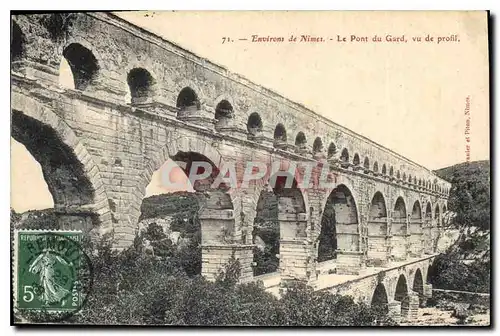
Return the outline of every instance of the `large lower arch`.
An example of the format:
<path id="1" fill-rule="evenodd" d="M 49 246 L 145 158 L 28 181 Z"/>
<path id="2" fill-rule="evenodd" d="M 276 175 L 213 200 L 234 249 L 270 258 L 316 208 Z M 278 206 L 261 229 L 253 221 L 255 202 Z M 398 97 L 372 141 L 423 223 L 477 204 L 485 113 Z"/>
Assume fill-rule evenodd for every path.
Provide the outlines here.
<path id="1" fill-rule="evenodd" d="M 322 261 L 330 259 L 336 258 L 336 250 L 347 251 L 359 251 L 357 208 L 353 197 L 350 190 L 343 184 L 336 187 L 330 194 L 326 203 L 322 214 L 320 234 L 318 238 L 319 242 L 318 249 L 318 261 Z"/>
<path id="2" fill-rule="evenodd" d="M 407 241 L 407 220 L 406 205 L 404 200 L 402 197 L 398 197 L 395 204 L 392 216 L 391 229 L 392 238 L 391 245 L 392 248 L 391 255 L 394 259 L 398 261 L 406 259 L 407 255 L 407 247 L 406 249 Z"/>
<path id="3" fill-rule="evenodd" d="M 359 223 L 357 210 L 357 206 L 351 191 L 346 185 L 340 184 L 330 192 L 322 213 L 320 233 L 318 237 L 318 251 L 317 260 L 321 262 L 332 259 L 339 259 L 336 267 L 338 273 L 349 273 L 356 272 L 360 265 L 350 263 L 344 263 L 349 259 L 353 260 L 360 253 L 359 234 Z"/>
<path id="4" fill-rule="evenodd" d="M 422 213 L 420 203 L 417 199 L 413 205 L 409 224 L 410 238 L 409 236 L 410 242 L 410 252 L 409 250 L 410 257 L 419 257 L 422 255 L 423 241 L 423 232 Z"/>
<path id="5" fill-rule="evenodd" d="M 368 212 L 368 230 L 367 234 L 368 238 L 367 259 L 367 264 L 379 266 L 384 265 L 388 259 L 387 238 L 388 240 L 388 223 L 386 203 L 384 197 L 381 192 L 376 192 L 371 200 Z"/>
<path id="6" fill-rule="evenodd" d="M 112 223 L 107 194 L 101 179 L 99 169 L 81 141 L 69 126 L 51 110 L 41 105 L 34 100 L 13 90 L 12 95 L 12 136 L 15 140 L 24 145 L 41 167 L 43 175 L 54 201 L 54 210 L 57 216 L 58 228 L 67 229 L 82 230 L 92 236 L 99 236 L 105 233 L 112 232 Z"/>
<path id="7" fill-rule="evenodd" d="M 253 255 L 253 275 L 256 276 L 278 271 L 279 267 L 280 237 L 280 229 L 278 199 L 276 194 L 271 190 L 263 189 L 260 193 L 256 209 L 256 215 L 254 219 L 252 234 L 252 243 L 254 244 Z"/>
<path id="8" fill-rule="evenodd" d="M 423 249 L 425 254 L 431 254 L 433 251 L 433 245 L 432 241 L 433 231 L 432 226 L 433 228 L 433 222 L 432 209 L 430 201 L 426 203 L 425 214 L 423 224 Z"/>
<path id="9" fill-rule="evenodd" d="M 192 184 L 200 204 L 198 215 L 201 229 L 201 247 L 202 259 L 201 274 L 209 280 L 214 280 L 219 272 L 227 265 L 232 256 L 239 261 L 241 268 L 240 281 L 249 281 L 253 276 L 252 265 L 252 244 L 245 244 L 247 239 L 241 227 L 240 207 L 241 203 L 235 193 L 235 189 L 223 183 L 214 183 L 220 169 L 225 166 L 225 162 L 221 154 L 209 143 L 196 137 L 176 135 L 171 134 L 169 143 L 162 148 L 157 148 L 152 152 L 140 181 L 141 198 L 145 196 L 145 190 L 154 172 L 160 168 L 166 161 L 170 159 L 178 163 L 186 175 L 196 169 L 196 173 L 203 174 L 205 162 L 211 171 L 209 176 Z M 139 211 L 136 218 L 139 219 Z"/>
<path id="10" fill-rule="evenodd" d="M 442 221 L 441 211 L 439 205 L 440 204 L 436 204 L 434 214 L 434 221 L 432 222 L 431 235 L 432 247 L 432 251 L 433 253 L 437 251 L 438 243 L 440 236 Z"/>
<path id="11" fill-rule="evenodd" d="M 268 181 L 268 185 L 276 197 L 278 202 L 279 242 L 279 268 L 282 281 L 295 280 L 307 280 L 313 276 L 313 263 L 309 256 L 308 250 L 303 248 L 307 237 L 307 228 L 308 220 L 305 195 L 299 187 L 296 179 L 288 173 L 280 172 L 270 177 Z"/>

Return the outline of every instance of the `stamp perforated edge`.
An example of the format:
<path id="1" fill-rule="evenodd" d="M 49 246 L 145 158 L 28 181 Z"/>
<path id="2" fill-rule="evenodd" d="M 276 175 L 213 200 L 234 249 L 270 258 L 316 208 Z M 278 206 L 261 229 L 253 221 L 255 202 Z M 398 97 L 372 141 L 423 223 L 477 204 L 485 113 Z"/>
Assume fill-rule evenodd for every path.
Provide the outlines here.
<path id="1" fill-rule="evenodd" d="M 50 233 L 59 234 L 70 233 L 74 233 L 83 234 L 83 231 L 79 230 L 64 230 L 42 229 L 15 229 L 10 231 L 13 232 L 13 245 L 11 258 L 12 262 L 12 273 L 11 277 L 12 279 L 13 309 L 14 313 L 19 312 L 17 297 L 18 299 L 18 268 L 19 238 L 19 234 L 24 232 L 29 233 L 43 233 L 45 234 Z M 45 311 L 43 310 L 32 309 L 32 311 Z M 46 311 L 56 313 L 57 313 L 57 310 Z"/>

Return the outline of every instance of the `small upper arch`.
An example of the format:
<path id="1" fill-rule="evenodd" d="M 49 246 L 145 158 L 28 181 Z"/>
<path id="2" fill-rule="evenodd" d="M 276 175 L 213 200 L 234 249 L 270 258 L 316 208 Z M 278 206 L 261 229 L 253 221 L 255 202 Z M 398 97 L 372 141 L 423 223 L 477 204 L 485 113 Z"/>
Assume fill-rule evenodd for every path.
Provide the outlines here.
<path id="1" fill-rule="evenodd" d="M 349 152 L 347 148 L 343 148 L 342 153 L 341 151 L 340 161 L 345 163 L 349 162 Z"/>
<path id="2" fill-rule="evenodd" d="M 220 102 L 216 105 L 215 112 L 215 117 L 214 115 L 216 122 L 215 127 L 218 128 L 225 126 L 227 126 L 229 122 L 234 116 L 234 110 L 232 105 L 229 100 L 223 99 L 219 101 Z"/>
<path id="3" fill-rule="evenodd" d="M 186 86 L 179 92 L 176 103 L 176 107 L 180 109 L 181 110 L 199 110 L 201 107 L 201 103 L 195 90 L 188 86 Z"/>
<path id="4" fill-rule="evenodd" d="M 328 148 L 327 156 L 328 158 L 332 158 L 336 155 L 337 151 L 336 145 L 332 142 L 331 142 Z"/>
<path id="5" fill-rule="evenodd" d="M 263 129 L 263 125 L 262 120 L 260 116 L 257 112 L 253 112 L 249 117 L 247 123 L 247 130 L 251 135 L 255 136 L 261 133 Z"/>
<path id="6" fill-rule="evenodd" d="M 142 103 L 150 101 L 154 97 L 155 93 L 156 82 L 155 80 L 149 71 L 143 68 L 134 68 L 129 71 L 127 77 L 127 81 L 130 91 L 131 103 Z"/>
<path id="7" fill-rule="evenodd" d="M 286 143 L 287 141 L 287 134 L 285 126 L 281 123 L 278 123 L 275 128 L 273 138 L 274 136 L 275 146 L 278 142 L 282 143 Z"/>
<path id="8" fill-rule="evenodd" d="M 307 144 L 307 142 L 305 134 L 301 131 L 299 131 L 295 139 L 295 145 L 299 148 L 305 148 Z"/>
<path id="9" fill-rule="evenodd" d="M 77 90 L 84 90 L 94 81 L 97 76 L 99 69 L 97 58 L 94 56 L 93 52 L 79 43 L 71 43 L 63 49 L 63 59 L 61 60 L 60 77 L 72 77 L 72 87 Z M 69 69 L 64 68 L 64 62 L 66 62 Z M 69 71 L 70 73 L 65 73 Z"/>
<path id="10" fill-rule="evenodd" d="M 359 153 L 355 153 L 353 159 L 353 164 L 354 166 L 358 166 L 360 163 L 360 158 L 358 154 Z"/>
<path id="11" fill-rule="evenodd" d="M 365 170 L 369 170 L 370 168 L 370 162 L 368 157 L 365 157 L 363 164 L 363 166 Z"/>
<path id="12" fill-rule="evenodd" d="M 323 151 L 323 143 L 320 137 L 316 137 L 316 138 L 313 144 L 313 153 L 318 153 Z"/>

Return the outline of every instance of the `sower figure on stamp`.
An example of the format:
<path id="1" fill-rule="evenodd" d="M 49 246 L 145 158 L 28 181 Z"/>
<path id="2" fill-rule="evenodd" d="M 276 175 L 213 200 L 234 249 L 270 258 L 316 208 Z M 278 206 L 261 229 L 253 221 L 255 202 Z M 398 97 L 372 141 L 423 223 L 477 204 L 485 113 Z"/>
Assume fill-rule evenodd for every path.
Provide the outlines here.
<path id="1" fill-rule="evenodd" d="M 56 272 L 53 266 L 58 262 L 68 266 L 67 262 L 58 256 L 50 253 L 47 251 L 38 256 L 29 267 L 29 271 L 40 276 L 40 284 L 43 290 L 41 297 L 45 304 L 49 304 L 61 301 L 65 297 L 71 292 L 59 284 L 56 279 Z"/>

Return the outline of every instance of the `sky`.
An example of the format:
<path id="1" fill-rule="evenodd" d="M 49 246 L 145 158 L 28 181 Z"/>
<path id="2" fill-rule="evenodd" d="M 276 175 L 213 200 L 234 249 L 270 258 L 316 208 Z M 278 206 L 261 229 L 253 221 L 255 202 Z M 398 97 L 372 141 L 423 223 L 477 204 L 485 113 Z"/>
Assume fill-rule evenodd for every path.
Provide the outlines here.
<path id="1" fill-rule="evenodd" d="M 117 15 L 222 66 L 307 107 L 341 125 L 369 138 L 430 169 L 445 167 L 466 161 L 466 145 L 470 146 L 470 161 L 489 159 L 488 51 L 487 46 L 486 15 L 481 12 L 309 12 L 121 12 Z M 12 161 L 24 163 L 12 168 L 12 204 L 19 209 L 50 207 L 48 190 L 29 205 L 26 196 L 35 188 L 44 188 L 40 168 L 21 145 L 12 141 Z M 288 38 L 292 35 L 322 36 L 328 42 L 318 43 L 293 43 L 251 42 L 252 35 Z M 466 117 L 464 113 L 467 96 L 470 101 L 470 142 L 466 143 L 465 132 Z M 157 186 L 160 178 L 156 173 L 146 195 L 163 192 Z M 409 42 L 386 42 L 387 35 L 403 38 Z M 366 37 L 368 42 L 350 42 L 351 36 Z M 439 36 L 453 41 L 436 43 Z M 383 42 L 371 42 L 375 34 L 381 38 Z M 422 37 L 423 42 L 413 42 L 412 37 Z M 235 42 L 222 43 L 223 37 L 230 38 Z M 426 35 L 434 37 L 432 42 L 425 42 Z M 336 42 L 344 36 L 348 42 Z M 245 37 L 249 41 L 238 41 Z"/>

